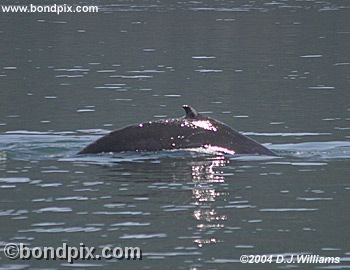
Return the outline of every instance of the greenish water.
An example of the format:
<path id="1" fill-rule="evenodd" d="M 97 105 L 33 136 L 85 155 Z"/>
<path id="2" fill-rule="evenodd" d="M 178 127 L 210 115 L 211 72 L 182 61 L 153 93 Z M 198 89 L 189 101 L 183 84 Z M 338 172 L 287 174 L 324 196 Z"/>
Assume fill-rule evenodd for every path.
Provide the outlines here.
<path id="1" fill-rule="evenodd" d="M 350 111 L 349 77 L 350 57 L 348 46 L 350 40 L 349 5 L 346 1 L 272 1 L 193 1 L 189 2 L 151 1 L 99 1 L 99 14 L 52 14 L 0 15 L 0 48 L 2 59 L 0 68 L 0 248 L 11 242 L 22 242 L 30 246 L 77 246 L 81 243 L 99 248 L 106 246 L 118 247 L 135 246 L 142 248 L 143 259 L 139 261 L 93 260 L 79 260 L 72 264 L 62 260 L 8 260 L 0 253 L 0 269 L 116 269 L 228 269 L 239 268 L 279 269 L 294 267 L 300 269 L 349 269 L 349 219 Z M 219 156 L 182 151 L 151 153 L 125 153 L 112 155 L 76 156 L 80 149 L 106 132 L 133 123 L 182 115 L 181 104 L 190 104 L 203 113 L 224 122 L 279 153 L 279 158 L 248 156 Z M 341 257 L 340 264 L 240 264 L 239 259 L 242 254 L 286 255 L 305 254 Z"/>

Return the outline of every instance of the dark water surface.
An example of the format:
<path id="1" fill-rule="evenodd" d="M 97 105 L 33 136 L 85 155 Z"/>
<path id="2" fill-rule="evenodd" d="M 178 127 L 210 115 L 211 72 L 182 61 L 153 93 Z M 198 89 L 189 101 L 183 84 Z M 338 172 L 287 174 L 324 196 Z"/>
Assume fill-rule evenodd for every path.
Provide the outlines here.
<path id="1" fill-rule="evenodd" d="M 283 269 L 350 269 L 350 232 L 349 228 L 350 176 L 350 5 L 348 1 L 115 1 L 83 1 L 101 6 L 99 14 L 0 14 L 0 237 L 0 247 L 10 242 L 22 242 L 30 246 L 60 246 L 64 243 L 98 247 L 139 246 L 143 253 L 143 261 L 78 261 L 72 264 L 59 260 L 10 261 L 0 254 L 0 269 L 232 269 L 236 268 Z M 181 104 L 190 104 L 207 115 L 220 120 L 250 136 L 280 154 L 279 158 L 248 156 L 219 156 L 182 151 L 138 154 L 131 153 L 77 157 L 75 153 L 102 134 L 125 125 L 149 120 L 182 115 Z M 241 254 L 304 254 L 341 257 L 341 264 L 276 264 L 242 265 L 239 261 Z"/>

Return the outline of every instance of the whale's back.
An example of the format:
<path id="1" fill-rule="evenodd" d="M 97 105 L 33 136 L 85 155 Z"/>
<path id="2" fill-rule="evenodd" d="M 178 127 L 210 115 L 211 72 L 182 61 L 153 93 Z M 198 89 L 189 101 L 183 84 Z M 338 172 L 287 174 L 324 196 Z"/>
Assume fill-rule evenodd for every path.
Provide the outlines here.
<path id="1" fill-rule="evenodd" d="M 169 149 L 180 149 L 204 147 L 213 146 L 228 150 L 237 154 L 254 154 L 275 155 L 271 151 L 266 148 L 255 141 L 243 135 L 226 125 L 213 119 L 207 118 L 185 118 L 155 121 L 126 127 L 112 132 L 102 137 L 86 147 L 78 154 L 109 152 L 140 151 L 157 151 Z"/>

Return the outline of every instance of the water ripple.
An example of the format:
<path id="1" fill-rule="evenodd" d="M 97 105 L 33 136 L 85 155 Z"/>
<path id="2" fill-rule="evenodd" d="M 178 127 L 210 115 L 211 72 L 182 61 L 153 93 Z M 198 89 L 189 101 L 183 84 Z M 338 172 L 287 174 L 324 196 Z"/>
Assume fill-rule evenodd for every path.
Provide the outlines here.
<path id="1" fill-rule="evenodd" d="M 121 239 L 145 239 L 160 238 L 164 238 L 168 236 L 164 233 L 158 233 L 156 234 L 123 234 L 125 235 L 118 237 Z"/>
<path id="2" fill-rule="evenodd" d="M 18 231 L 22 233 L 27 232 L 46 233 L 70 233 L 83 232 L 85 233 L 90 232 L 94 232 L 101 231 L 101 228 L 93 227 L 57 227 L 53 228 L 38 228 L 32 229 L 20 230 Z"/>
<path id="3" fill-rule="evenodd" d="M 313 211 L 317 211 L 320 209 L 316 208 L 263 208 L 265 209 L 261 209 L 258 211 L 265 212 L 304 212 Z"/>
<path id="4" fill-rule="evenodd" d="M 114 227 L 124 227 L 141 226 L 149 226 L 152 224 L 148 222 L 123 222 L 121 223 L 114 223 L 109 226 Z"/>
<path id="5" fill-rule="evenodd" d="M 95 211 L 97 212 L 93 212 L 92 214 L 99 215 L 133 215 L 131 216 L 136 215 L 150 215 L 150 213 L 149 212 L 135 211 L 120 211 L 116 212 L 106 211 Z"/>
<path id="6" fill-rule="evenodd" d="M 51 212 L 58 213 L 67 212 L 71 212 L 73 211 L 72 208 L 66 207 L 44 207 L 46 208 L 42 208 L 37 210 L 33 210 L 33 212 L 40 213 Z"/>
<path id="7" fill-rule="evenodd" d="M 30 182 L 30 179 L 29 178 L 21 177 L 9 177 L 7 178 L 0 178 L 0 182 L 3 182 L 11 184 L 18 183 L 26 183 Z"/>

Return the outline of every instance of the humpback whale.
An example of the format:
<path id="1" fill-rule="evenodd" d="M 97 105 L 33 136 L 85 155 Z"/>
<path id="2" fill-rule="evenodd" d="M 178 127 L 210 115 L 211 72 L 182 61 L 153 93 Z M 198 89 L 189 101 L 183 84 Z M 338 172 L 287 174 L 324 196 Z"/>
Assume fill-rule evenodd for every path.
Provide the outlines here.
<path id="1" fill-rule="evenodd" d="M 217 120 L 204 116 L 188 105 L 182 105 L 185 112 L 185 116 L 179 118 L 158 120 L 132 125 L 119 129 L 113 131 L 85 147 L 77 154 L 135 151 L 155 151 L 177 149 L 188 149 L 199 148 L 210 149 L 216 152 L 220 152 L 230 154 L 245 154 L 276 155 L 271 151 L 254 140 L 242 134 L 225 124 Z"/>

